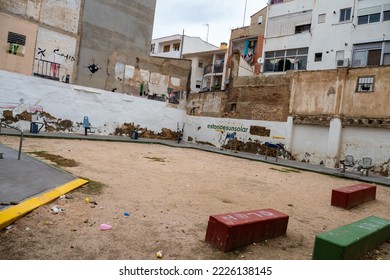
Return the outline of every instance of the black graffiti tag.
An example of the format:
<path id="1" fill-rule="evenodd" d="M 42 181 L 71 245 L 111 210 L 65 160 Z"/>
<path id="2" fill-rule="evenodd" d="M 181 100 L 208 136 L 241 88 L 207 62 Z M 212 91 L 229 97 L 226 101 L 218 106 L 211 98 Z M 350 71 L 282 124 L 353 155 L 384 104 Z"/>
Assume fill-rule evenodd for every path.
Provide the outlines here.
<path id="1" fill-rule="evenodd" d="M 95 60 L 93 58 L 92 60 L 92 64 L 91 64 L 87 66 L 83 66 L 87 68 L 88 68 L 91 73 L 90 76 L 92 79 L 92 75 L 96 73 L 97 72 L 102 68 L 97 66 L 99 65 L 95 64 Z"/>
<path id="2" fill-rule="evenodd" d="M 44 57 L 45 57 L 45 53 L 46 49 L 42 49 L 38 47 L 38 55 L 40 55 Z"/>
<path id="3" fill-rule="evenodd" d="M 72 61 L 75 61 L 76 60 L 75 57 L 72 56 L 68 54 L 65 55 L 64 53 L 60 53 L 60 49 L 56 48 L 58 49 L 54 49 L 53 51 L 56 55 L 61 56 L 68 60 L 68 59 Z"/>

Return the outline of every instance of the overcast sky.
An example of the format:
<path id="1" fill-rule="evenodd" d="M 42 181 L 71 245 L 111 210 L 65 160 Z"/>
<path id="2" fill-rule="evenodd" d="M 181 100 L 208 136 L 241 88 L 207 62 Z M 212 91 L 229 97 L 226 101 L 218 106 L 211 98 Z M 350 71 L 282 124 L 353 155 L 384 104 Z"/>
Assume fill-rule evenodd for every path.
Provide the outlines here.
<path id="1" fill-rule="evenodd" d="M 209 26 L 209 34 L 208 39 L 209 43 L 219 46 L 221 42 L 229 43 L 230 34 L 232 29 L 238 28 L 243 26 L 245 6 L 245 0 L 157 0 L 154 24 L 153 33 L 153 39 L 182 33 L 184 28 L 185 35 L 199 37 L 206 41 L 207 37 L 207 23 Z M 245 26 L 250 25 L 250 16 L 265 7 L 267 0 L 247 0 L 247 6 L 245 20 Z"/>

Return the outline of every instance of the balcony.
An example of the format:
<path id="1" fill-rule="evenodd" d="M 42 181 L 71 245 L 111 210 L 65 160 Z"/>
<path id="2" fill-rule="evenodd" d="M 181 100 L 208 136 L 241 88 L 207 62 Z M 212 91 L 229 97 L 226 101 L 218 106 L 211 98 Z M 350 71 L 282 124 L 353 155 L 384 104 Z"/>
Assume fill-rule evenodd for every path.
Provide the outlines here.
<path id="1" fill-rule="evenodd" d="M 44 78 L 58 81 L 60 80 L 59 75 L 61 65 L 58 63 L 53 62 L 35 58 L 35 63 L 34 72 L 34 76 L 38 76 Z"/>

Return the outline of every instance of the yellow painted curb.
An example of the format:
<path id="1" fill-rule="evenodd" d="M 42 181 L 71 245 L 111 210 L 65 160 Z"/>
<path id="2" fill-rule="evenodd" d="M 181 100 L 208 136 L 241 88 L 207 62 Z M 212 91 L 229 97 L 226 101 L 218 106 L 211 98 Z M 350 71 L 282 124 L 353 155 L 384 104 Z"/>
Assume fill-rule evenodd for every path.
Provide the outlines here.
<path id="1" fill-rule="evenodd" d="M 69 192 L 88 183 L 88 180 L 78 178 L 74 180 L 53 189 L 39 196 L 31 198 L 19 204 L 5 209 L 0 211 L 0 230 L 11 224 L 16 220 L 37 208 L 52 201 L 60 196 Z"/>

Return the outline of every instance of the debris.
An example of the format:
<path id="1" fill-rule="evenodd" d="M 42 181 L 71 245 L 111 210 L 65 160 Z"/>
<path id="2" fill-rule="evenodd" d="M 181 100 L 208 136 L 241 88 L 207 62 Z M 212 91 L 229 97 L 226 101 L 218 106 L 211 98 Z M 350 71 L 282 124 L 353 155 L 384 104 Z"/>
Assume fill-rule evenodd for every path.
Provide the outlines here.
<path id="1" fill-rule="evenodd" d="M 94 205 L 98 205 L 97 202 L 93 201 L 89 201 L 89 203 Z"/>
<path id="2" fill-rule="evenodd" d="M 75 197 L 72 195 L 65 195 L 65 199 L 72 199 Z"/>
<path id="3" fill-rule="evenodd" d="M 31 228 L 27 227 L 26 226 L 25 231 L 30 231 L 30 229 Z"/>
<path id="4" fill-rule="evenodd" d="M 156 255 L 157 258 L 162 259 L 163 257 L 163 251 L 161 250 L 157 252 Z"/>
<path id="5" fill-rule="evenodd" d="M 89 219 L 86 219 L 85 221 L 84 219 L 84 223 L 88 223 L 89 221 Z"/>
<path id="6" fill-rule="evenodd" d="M 129 212 L 124 212 L 124 216 L 127 217 L 131 216 L 130 215 Z"/>
<path id="7" fill-rule="evenodd" d="M 11 200 L 10 205 L 18 205 L 20 203 L 12 201 Z"/>
<path id="8" fill-rule="evenodd" d="M 10 225 L 5 228 L 7 230 L 11 230 L 14 226 L 15 225 Z"/>
<path id="9" fill-rule="evenodd" d="M 5 206 L 10 205 L 10 203 L 8 202 L 1 202 L 0 205 Z"/>
<path id="10" fill-rule="evenodd" d="M 112 226 L 107 224 L 101 224 L 99 227 L 99 229 L 103 231 L 110 230 L 112 229 Z"/>
<path id="11" fill-rule="evenodd" d="M 88 204 L 89 202 L 89 198 L 86 198 L 85 200 Z"/>
<path id="12" fill-rule="evenodd" d="M 245 258 L 245 255 L 240 255 L 240 258 L 243 259 Z"/>
<path id="13" fill-rule="evenodd" d="M 289 207 L 293 207 L 293 204 L 288 204 Z"/>
<path id="14" fill-rule="evenodd" d="M 53 214 L 58 214 L 60 212 L 64 212 L 65 210 L 64 208 L 60 208 L 56 205 L 52 207 L 51 210 Z"/>
<path id="15" fill-rule="evenodd" d="M 60 197 L 61 199 L 65 199 L 65 195 L 61 195 Z"/>

